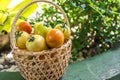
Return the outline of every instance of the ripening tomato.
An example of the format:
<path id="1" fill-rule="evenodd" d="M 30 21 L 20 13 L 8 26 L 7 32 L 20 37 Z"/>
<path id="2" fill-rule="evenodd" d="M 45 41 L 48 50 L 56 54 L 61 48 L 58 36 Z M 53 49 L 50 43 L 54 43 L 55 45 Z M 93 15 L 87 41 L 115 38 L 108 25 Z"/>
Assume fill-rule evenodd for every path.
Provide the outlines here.
<path id="1" fill-rule="evenodd" d="M 29 34 L 27 32 L 23 31 L 17 31 L 16 33 L 15 31 L 16 42 L 16 46 L 22 49 L 25 49 L 26 47 L 26 42 L 29 36 Z"/>
<path id="2" fill-rule="evenodd" d="M 26 46 L 27 50 L 37 52 L 37 51 L 41 51 L 47 49 L 46 43 L 44 38 L 42 36 L 38 35 L 31 35 L 28 39 L 26 43 Z"/>
<path id="3" fill-rule="evenodd" d="M 61 46 L 64 42 L 64 34 L 62 33 L 63 32 L 58 29 L 52 29 L 50 30 L 49 30 L 46 36 L 46 40 L 47 44 L 50 48 L 56 48 Z"/>
<path id="4" fill-rule="evenodd" d="M 25 21 L 22 21 L 17 23 L 18 30 L 23 31 L 24 31 L 30 34 L 32 32 L 32 28 L 30 24 L 29 23 Z"/>

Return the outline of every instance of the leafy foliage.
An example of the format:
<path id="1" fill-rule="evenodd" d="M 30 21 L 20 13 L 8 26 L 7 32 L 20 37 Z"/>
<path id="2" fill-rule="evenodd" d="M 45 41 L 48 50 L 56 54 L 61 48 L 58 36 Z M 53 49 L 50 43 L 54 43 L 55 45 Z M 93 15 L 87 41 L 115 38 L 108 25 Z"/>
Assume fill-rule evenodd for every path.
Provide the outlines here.
<path id="1" fill-rule="evenodd" d="M 27 4 L 27 3 L 33 1 L 31 0 L 23 0 L 22 2 L 11 8 L 8 7 L 8 6 L 12 0 L 7 0 L 9 1 L 5 0 L 0 0 L 0 31 L 5 31 L 10 32 L 12 21 L 14 17 L 21 8 Z M 34 4 L 30 6 L 20 15 L 26 17 L 27 17 L 36 9 L 37 5 L 35 4 Z"/>
<path id="2" fill-rule="evenodd" d="M 118 0 L 51 0 L 56 3 L 62 7 L 66 13 L 70 22 L 72 33 L 72 38 L 73 42 L 72 51 L 73 59 L 75 60 L 78 56 L 80 51 L 87 49 L 94 48 L 97 53 L 99 53 L 103 51 L 105 51 L 111 47 L 112 47 L 112 45 L 120 40 L 120 1 Z M 49 5 L 46 4 L 42 5 L 43 14 L 39 13 L 36 14 L 40 17 L 30 20 L 32 24 L 32 21 L 33 20 L 35 20 L 36 22 L 43 21 L 47 22 L 47 26 L 49 26 L 53 27 L 58 23 L 62 23 L 64 22 L 62 16 L 61 18 L 60 12 L 56 10 L 56 8 L 52 6 L 47 6 Z"/>

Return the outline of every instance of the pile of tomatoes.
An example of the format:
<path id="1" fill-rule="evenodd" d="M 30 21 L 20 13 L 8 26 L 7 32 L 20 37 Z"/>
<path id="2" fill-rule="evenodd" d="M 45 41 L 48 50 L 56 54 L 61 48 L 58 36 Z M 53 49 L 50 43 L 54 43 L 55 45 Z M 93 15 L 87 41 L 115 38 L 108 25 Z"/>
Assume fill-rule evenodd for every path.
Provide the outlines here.
<path id="1" fill-rule="evenodd" d="M 66 41 L 70 38 L 71 34 L 70 28 L 67 26 L 62 24 L 58 24 L 53 28 L 51 28 L 44 26 L 42 22 L 36 23 L 35 24 L 33 27 L 26 21 L 21 21 L 17 23 L 16 26 L 15 39 L 16 37 L 16 46 L 21 49 L 26 49 L 30 51 L 34 51 L 35 52 L 44 50 L 53 48 L 57 48 L 63 45 L 65 41 Z"/>

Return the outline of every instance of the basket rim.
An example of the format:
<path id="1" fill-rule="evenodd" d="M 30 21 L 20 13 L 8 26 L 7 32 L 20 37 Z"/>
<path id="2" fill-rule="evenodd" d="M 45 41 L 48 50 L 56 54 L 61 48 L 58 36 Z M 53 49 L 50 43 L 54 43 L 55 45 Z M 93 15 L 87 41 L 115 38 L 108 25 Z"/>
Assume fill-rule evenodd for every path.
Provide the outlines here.
<path id="1" fill-rule="evenodd" d="M 13 54 L 24 55 L 24 56 L 27 55 L 25 56 L 34 55 L 43 55 L 55 52 L 65 48 L 67 46 L 71 45 L 72 42 L 70 38 L 69 40 L 66 41 L 62 46 L 58 48 L 54 48 L 46 50 L 44 50 L 37 52 L 29 51 L 25 49 L 25 50 L 17 48 L 19 47 L 13 48 Z M 17 51 L 17 53 L 15 52 L 14 54 L 14 51 Z M 20 53 L 19 54 L 19 52 L 20 52 Z"/>

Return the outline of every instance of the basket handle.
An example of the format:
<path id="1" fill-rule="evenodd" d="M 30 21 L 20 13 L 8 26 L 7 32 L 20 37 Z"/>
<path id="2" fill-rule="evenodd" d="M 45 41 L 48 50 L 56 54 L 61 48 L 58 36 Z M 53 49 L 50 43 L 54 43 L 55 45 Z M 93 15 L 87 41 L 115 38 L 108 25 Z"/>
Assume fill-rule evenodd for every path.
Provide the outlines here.
<path id="1" fill-rule="evenodd" d="M 13 49 L 18 48 L 14 45 L 16 44 L 15 37 L 14 32 L 15 34 L 16 23 L 20 15 L 26 8 L 34 3 L 40 2 L 44 2 L 49 3 L 53 5 L 59 10 L 61 10 L 59 11 L 63 14 L 64 20 L 64 22 L 68 25 L 66 26 L 70 27 L 70 25 L 67 17 L 63 9 L 61 8 L 56 4 L 50 1 L 46 0 L 35 0 L 29 3 L 20 10 L 15 17 L 13 21 L 11 30 L 10 34 L 10 38 L 11 46 Z"/>

